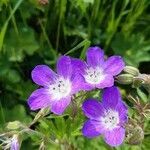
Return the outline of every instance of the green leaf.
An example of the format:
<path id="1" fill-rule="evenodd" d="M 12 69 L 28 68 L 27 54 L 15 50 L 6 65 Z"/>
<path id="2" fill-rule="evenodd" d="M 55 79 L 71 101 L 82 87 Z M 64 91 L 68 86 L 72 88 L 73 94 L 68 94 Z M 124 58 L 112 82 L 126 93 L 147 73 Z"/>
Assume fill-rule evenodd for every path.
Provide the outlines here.
<path id="1" fill-rule="evenodd" d="M 0 52 L 2 49 L 3 43 L 5 34 L 7 29 L 8 23 L 7 21 L 2 28 L 0 34 Z"/>
<path id="2" fill-rule="evenodd" d="M 116 54 L 118 54 L 124 56 L 124 58 L 127 64 L 134 66 L 138 66 L 140 62 L 147 61 L 149 61 L 150 57 L 149 53 L 148 52 L 150 49 L 149 42 L 145 40 L 144 41 L 144 36 L 140 34 L 132 34 L 130 38 L 126 38 L 123 34 L 119 33 L 120 34 L 117 34 L 115 38 L 112 42 L 112 45 L 111 45 Z"/>
<path id="3" fill-rule="evenodd" d="M 70 50 L 64 55 L 66 55 L 70 54 L 78 50 L 82 47 L 83 47 L 82 52 L 81 50 L 80 58 L 84 58 L 85 54 L 85 53 L 87 49 L 90 45 L 90 41 L 86 39 L 80 43 L 76 46 Z"/>
<path id="4" fill-rule="evenodd" d="M 29 28 L 23 27 L 22 26 L 19 32 L 19 35 L 18 35 L 14 32 L 15 31 L 11 29 L 8 34 L 7 39 L 6 38 L 4 45 L 5 43 L 5 48 L 10 61 L 19 61 L 19 62 L 23 61 L 23 60 L 25 56 L 26 55 L 24 54 L 33 55 L 36 50 L 38 50 L 39 46 L 39 45 L 35 39 L 33 30 Z"/>
<path id="5" fill-rule="evenodd" d="M 4 109 L 4 112 L 6 121 L 15 121 L 16 120 L 22 122 L 27 123 L 31 121 L 31 118 L 27 116 L 24 106 L 20 105 L 16 105 L 15 107 L 11 109 L 6 109 L 8 108 Z"/>

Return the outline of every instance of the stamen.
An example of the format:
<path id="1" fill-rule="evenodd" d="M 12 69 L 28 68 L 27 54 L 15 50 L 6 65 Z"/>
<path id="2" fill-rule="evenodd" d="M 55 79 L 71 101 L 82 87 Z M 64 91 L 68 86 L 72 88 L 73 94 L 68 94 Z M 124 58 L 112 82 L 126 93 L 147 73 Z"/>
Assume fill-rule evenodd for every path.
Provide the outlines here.
<path id="1" fill-rule="evenodd" d="M 84 75 L 86 82 L 90 83 L 91 84 L 98 84 L 103 80 L 105 76 L 104 77 L 103 70 L 101 68 L 97 67 L 95 68 L 89 68 L 86 70 L 86 74 Z"/>
<path id="2" fill-rule="evenodd" d="M 58 100 L 67 96 L 68 96 L 71 90 L 71 84 L 69 80 L 68 79 L 60 78 L 56 80 L 54 84 L 50 85 L 49 89 L 50 91 L 51 96 L 52 94 L 52 98 Z"/>
<path id="3" fill-rule="evenodd" d="M 108 111 L 107 109 L 104 113 L 104 115 L 105 116 L 101 117 L 100 121 L 101 119 L 101 122 L 105 128 L 111 130 L 117 127 L 119 123 L 119 115 L 117 111 L 110 109 Z"/>

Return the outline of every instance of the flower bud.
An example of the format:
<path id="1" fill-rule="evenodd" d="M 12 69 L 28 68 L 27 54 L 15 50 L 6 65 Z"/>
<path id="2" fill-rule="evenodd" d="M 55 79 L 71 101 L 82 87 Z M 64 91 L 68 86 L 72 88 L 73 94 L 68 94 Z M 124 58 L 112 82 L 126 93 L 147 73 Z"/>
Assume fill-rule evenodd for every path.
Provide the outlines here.
<path id="1" fill-rule="evenodd" d="M 122 74 L 116 77 L 118 82 L 121 84 L 131 84 L 133 81 L 133 75 L 129 74 Z"/>
<path id="2" fill-rule="evenodd" d="M 126 73 L 130 74 L 134 76 L 138 76 L 139 74 L 139 70 L 137 68 L 130 66 L 125 66 L 124 70 L 122 70 Z"/>
<path id="3" fill-rule="evenodd" d="M 7 125 L 7 129 L 14 130 L 19 129 L 21 127 L 21 123 L 18 121 L 12 121 L 14 122 L 9 122 Z"/>
<path id="4" fill-rule="evenodd" d="M 35 123 L 41 118 L 47 115 L 50 111 L 50 109 L 48 108 L 42 108 L 36 115 L 34 119 L 30 125 L 31 126 Z"/>
<path id="5" fill-rule="evenodd" d="M 132 124 L 128 125 L 127 129 L 126 127 L 126 133 L 127 131 L 126 136 L 126 142 L 129 144 L 133 145 L 137 145 L 141 143 L 144 138 L 144 132 L 142 128 L 138 125 L 130 125 Z"/>
<path id="6" fill-rule="evenodd" d="M 134 78 L 133 83 L 134 87 L 138 87 L 142 85 L 146 87 L 146 88 L 150 90 L 150 75 L 144 74 L 139 74 L 138 76 Z"/>

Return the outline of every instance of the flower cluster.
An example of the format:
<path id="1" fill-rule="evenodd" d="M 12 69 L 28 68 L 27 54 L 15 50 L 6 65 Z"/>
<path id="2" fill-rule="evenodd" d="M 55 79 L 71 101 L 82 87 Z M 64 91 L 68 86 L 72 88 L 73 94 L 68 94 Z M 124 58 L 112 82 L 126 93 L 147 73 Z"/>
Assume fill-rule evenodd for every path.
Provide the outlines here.
<path id="1" fill-rule="evenodd" d="M 105 60 L 104 56 L 104 52 L 101 48 L 97 47 L 90 47 L 87 51 L 86 55 L 87 59 L 85 63 L 85 61 L 67 56 L 62 56 L 58 59 L 57 63 L 56 72 L 55 72 L 45 65 L 39 65 L 34 68 L 32 72 L 32 78 L 34 82 L 40 86 L 40 88 L 33 92 L 29 98 L 28 103 L 31 109 L 34 110 L 49 107 L 54 114 L 61 115 L 65 110 L 70 103 L 73 95 L 77 93 L 82 90 L 85 91 L 89 91 L 95 89 L 104 89 L 103 96 L 101 105 L 97 100 L 90 99 L 84 102 L 83 106 L 83 110 L 85 114 L 89 119 L 84 125 L 83 130 L 83 135 L 91 138 L 97 136 L 101 134 L 104 135 L 105 141 L 112 146 L 116 146 L 121 144 L 124 138 L 125 131 L 123 126 L 127 119 L 127 109 L 121 99 L 121 96 L 117 88 L 113 86 L 114 84 L 114 76 L 118 75 L 123 69 L 125 65 L 123 59 L 119 56 L 112 56 Z"/>

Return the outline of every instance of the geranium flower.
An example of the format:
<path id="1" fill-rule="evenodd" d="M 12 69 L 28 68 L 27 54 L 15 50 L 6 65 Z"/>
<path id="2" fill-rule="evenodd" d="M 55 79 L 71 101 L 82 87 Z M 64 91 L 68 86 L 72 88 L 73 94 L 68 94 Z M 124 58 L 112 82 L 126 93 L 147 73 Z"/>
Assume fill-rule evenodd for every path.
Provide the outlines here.
<path id="1" fill-rule="evenodd" d="M 57 66 L 57 74 L 51 70 L 48 66 L 44 65 L 39 65 L 34 68 L 32 72 L 32 78 L 35 83 L 43 87 L 42 88 L 38 89 L 32 93 L 28 100 L 28 103 L 30 107 L 32 110 L 36 110 L 41 108 L 50 107 L 52 112 L 59 115 L 63 113 L 66 107 L 70 104 L 71 98 L 71 96 L 80 90 L 80 75 L 76 73 L 73 73 L 72 69 L 73 70 L 70 57 L 66 56 L 62 56 L 58 59 Z"/>
<path id="2" fill-rule="evenodd" d="M 2 147 L 2 149 L 7 150 L 7 149 L 14 150 L 19 150 L 20 148 L 19 140 L 18 139 L 18 135 L 14 134 L 16 135 L 14 135 L 11 137 L 2 137 L 4 138 L 0 140 L 3 141 L 1 145 Z"/>
<path id="3" fill-rule="evenodd" d="M 127 121 L 127 108 L 126 106 L 121 99 L 121 96 L 118 89 L 115 87 L 105 88 L 102 96 L 102 101 L 101 103 L 94 99 L 89 99 L 83 103 L 83 105 L 82 107 L 84 114 L 90 119 L 85 122 L 85 123 L 82 130 L 84 136 L 89 137 L 87 138 L 92 138 L 96 137 L 100 135 L 103 135 L 106 143 L 112 146 L 116 146 L 121 145 L 125 137 L 125 130 L 124 126 Z"/>
<path id="4" fill-rule="evenodd" d="M 78 59 L 72 59 L 72 61 L 74 68 L 75 71 L 80 72 L 83 78 L 83 82 L 84 82 L 83 86 L 83 90 L 90 90 L 96 88 L 97 88 L 101 89 L 106 87 L 110 87 L 114 85 L 114 80 L 113 76 L 118 75 L 123 69 L 125 65 L 123 59 L 122 60 L 121 56 L 113 56 L 109 57 L 105 62 L 104 57 L 104 51 L 98 47 L 90 47 L 87 51 L 87 55 L 86 53 L 87 59 L 87 63 Z"/>

